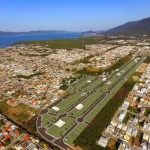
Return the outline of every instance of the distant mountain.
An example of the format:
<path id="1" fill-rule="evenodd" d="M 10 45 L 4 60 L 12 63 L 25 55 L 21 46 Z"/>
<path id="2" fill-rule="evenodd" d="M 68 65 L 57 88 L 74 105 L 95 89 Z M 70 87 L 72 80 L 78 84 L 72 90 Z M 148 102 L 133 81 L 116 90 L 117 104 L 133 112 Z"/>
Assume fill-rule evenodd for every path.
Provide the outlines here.
<path id="1" fill-rule="evenodd" d="M 34 31 L 22 32 L 10 32 L 0 31 L 0 36 L 6 36 L 19 35 L 27 35 L 40 34 L 50 34 L 61 33 L 65 33 L 68 31 L 64 31 L 50 30 L 46 30 L 48 31 L 42 30 L 36 30 L 38 31 Z"/>
<path id="2" fill-rule="evenodd" d="M 146 18 L 141 20 L 130 22 L 124 24 L 108 30 L 104 33 L 106 34 L 115 35 L 129 35 L 133 36 L 140 35 L 146 35 L 150 36 L 150 17 L 148 18 Z"/>
<path id="3" fill-rule="evenodd" d="M 93 34 L 97 32 L 90 30 L 88 31 L 80 32 L 83 34 Z"/>

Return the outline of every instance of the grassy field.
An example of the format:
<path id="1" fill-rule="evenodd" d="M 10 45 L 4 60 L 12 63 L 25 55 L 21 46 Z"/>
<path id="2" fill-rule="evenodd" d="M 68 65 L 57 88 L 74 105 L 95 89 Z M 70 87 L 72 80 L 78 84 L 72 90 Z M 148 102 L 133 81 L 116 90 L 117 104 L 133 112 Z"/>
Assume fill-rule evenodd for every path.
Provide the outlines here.
<path id="1" fill-rule="evenodd" d="M 90 112 L 85 118 L 86 121 L 90 122 L 94 119 L 92 118 L 96 118 L 95 117 L 101 110 L 109 101 L 112 97 L 114 95 L 108 95 L 108 97 L 107 95 L 103 101 L 102 101 Z"/>
<path id="2" fill-rule="evenodd" d="M 98 78 L 98 79 L 86 87 L 85 86 L 85 90 L 89 92 L 90 91 L 91 91 L 100 84 L 102 83 L 102 78 Z"/>
<path id="3" fill-rule="evenodd" d="M 74 129 L 74 130 L 71 131 L 67 136 L 67 140 L 64 141 L 68 144 L 71 144 L 72 142 L 73 141 L 77 138 L 80 133 L 84 130 L 87 125 L 83 123 L 79 123 Z"/>
<path id="4" fill-rule="evenodd" d="M 85 80 L 76 86 L 73 86 L 78 89 L 79 89 L 86 85 L 88 82 L 87 81 L 89 80 L 91 81 L 96 78 L 93 76 L 89 76 L 91 77 L 86 78 L 86 80 Z"/>
<path id="5" fill-rule="evenodd" d="M 90 76 L 88 77 L 83 77 L 83 78 L 79 80 L 78 79 L 78 84 L 72 83 L 74 84 L 70 84 L 68 89 L 66 90 L 69 92 L 73 92 L 73 89 L 70 88 L 82 89 L 80 88 L 86 85 L 88 80 L 92 80 L 91 81 L 96 78 L 94 76 Z M 82 80 L 82 83 L 81 81 Z"/>
<path id="6" fill-rule="evenodd" d="M 24 122 L 28 120 L 28 118 L 32 116 L 34 114 L 38 114 L 39 112 L 39 111 L 26 105 L 22 103 L 19 104 L 13 107 L 9 106 L 6 102 L 8 101 L 6 100 L 2 101 L 0 103 L 0 111 L 4 114 L 8 116 L 12 119 L 20 124 L 24 124 Z"/>
<path id="7" fill-rule="evenodd" d="M 97 94 L 94 93 L 89 96 L 83 101 L 82 102 L 82 103 L 84 107 L 80 110 L 79 110 L 75 108 L 71 111 L 70 110 L 69 114 L 77 117 L 81 117 L 91 106 L 95 103 L 102 94 L 103 93 L 95 93 Z"/>
<path id="8" fill-rule="evenodd" d="M 50 123 L 56 119 L 56 117 L 48 114 L 44 114 L 42 117 L 42 126 L 45 127 L 50 124 Z"/>
<path id="9" fill-rule="evenodd" d="M 47 130 L 47 133 L 50 134 L 55 137 L 58 138 L 62 136 L 75 122 L 75 120 L 71 118 L 64 117 L 60 120 L 62 120 L 66 123 L 61 127 L 57 127 L 59 126 L 54 125 Z"/>
<path id="10" fill-rule="evenodd" d="M 51 112 L 61 114 L 65 113 L 69 108 L 75 104 L 82 98 L 84 97 L 81 96 L 82 92 L 79 92 L 77 93 L 72 96 L 70 96 L 66 99 L 57 105 L 58 109 L 59 107 L 60 109 L 58 112 L 52 109 L 48 110 Z"/>

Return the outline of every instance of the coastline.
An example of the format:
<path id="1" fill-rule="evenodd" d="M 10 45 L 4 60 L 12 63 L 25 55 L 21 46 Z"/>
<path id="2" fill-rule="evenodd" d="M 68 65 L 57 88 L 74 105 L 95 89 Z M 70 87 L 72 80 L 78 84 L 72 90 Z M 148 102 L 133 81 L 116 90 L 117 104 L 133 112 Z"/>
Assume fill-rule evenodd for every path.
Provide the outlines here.
<path id="1" fill-rule="evenodd" d="M 47 40 L 63 39 L 67 39 L 78 38 L 80 36 L 86 36 L 86 35 L 79 32 L 66 32 L 68 33 L 54 34 L 42 34 L 26 35 L 22 35 L 6 36 L 0 36 L 0 48 L 2 48 L 7 47 L 12 45 L 16 42 L 29 41 Z"/>

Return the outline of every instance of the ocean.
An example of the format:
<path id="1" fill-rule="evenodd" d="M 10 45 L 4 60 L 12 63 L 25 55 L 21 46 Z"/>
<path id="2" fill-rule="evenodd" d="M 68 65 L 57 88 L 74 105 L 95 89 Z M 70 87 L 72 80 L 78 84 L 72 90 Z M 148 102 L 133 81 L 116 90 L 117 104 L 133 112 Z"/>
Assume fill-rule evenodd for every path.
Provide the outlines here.
<path id="1" fill-rule="evenodd" d="M 54 34 L 43 34 L 37 35 L 39 34 L 31 35 L 23 35 L 7 36 L 0 36 L 0 48 L 9 46 L 10 45 L 14 43 L 14 42 L 23 41 L 39 40 L 47 40 L 54 39 L 69 38 L 76 38 L 80 36 L 85 36 L 85 34 L 83 34 L 76 32 L 68 32 L 59 34 L 58 33 Z"/>

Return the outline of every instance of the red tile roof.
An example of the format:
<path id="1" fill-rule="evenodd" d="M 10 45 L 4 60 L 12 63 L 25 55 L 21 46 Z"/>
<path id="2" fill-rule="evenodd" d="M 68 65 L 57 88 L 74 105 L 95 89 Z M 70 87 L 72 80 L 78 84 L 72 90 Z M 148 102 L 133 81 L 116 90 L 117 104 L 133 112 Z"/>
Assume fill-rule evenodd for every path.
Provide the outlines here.
<path id="1" fill-rule="evenodd" d="M 3 147 L 2 143 L 1 145 L 0 143 L 0 148 Z"/>
<path id="2" fill-rule="evenodd" d="M 24 138 L 24 140 L 29 140 L 30 138 L 30 136 L 29 135 L 25 135 Z"/>
<path id="3" fill-rule="evenodd" d="M 5 131 L 7 131 L 11 129 L 10 125 L 9 127 L 8 125 L 6 128 L 5 126 Z"/>
<path id="4" fill-rule="evenodd" d="M 5 134 L 5 139 L 10 139 L 11 137 L 10 133 L 9 135 L 8 133 L 6 136 Z"/>
<path id="5" fill-rule="evenodd" d="M 19 135 L 20 133 L 20 131 L 16 129 L 14 131 L 16 135 Z"/>

